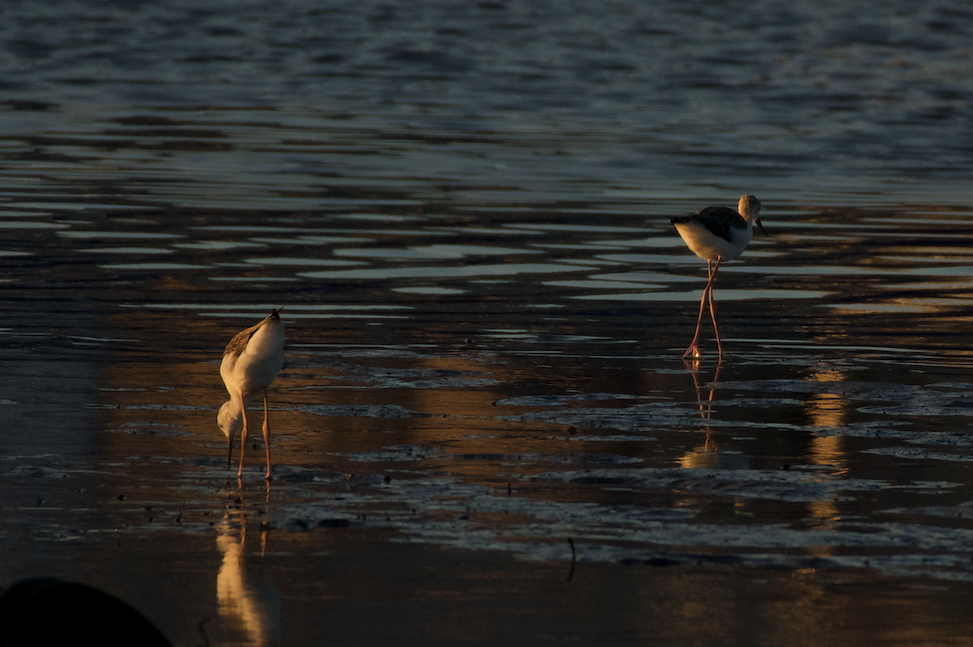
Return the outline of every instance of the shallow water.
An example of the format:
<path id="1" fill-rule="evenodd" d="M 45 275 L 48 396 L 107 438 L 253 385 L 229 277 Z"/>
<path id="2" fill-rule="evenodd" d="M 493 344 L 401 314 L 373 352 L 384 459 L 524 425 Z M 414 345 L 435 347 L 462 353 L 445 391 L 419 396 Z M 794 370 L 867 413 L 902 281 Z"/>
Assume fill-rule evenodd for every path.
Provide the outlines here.
<path id="1" fill-rule="evenodd" d="M 888 1 L 874 19 L 828 3 L 806 10 L 693 3 L 659 7 L 508 2 L 338 5 L 235 3 L 95 6 L 69 1 L 7 4 L 0 10 L 0 115 L 0 387 L 0 539 L 6 554 L 0 584 L 39 573 L 86 581 L 132 602 L 178 644 L 645 644 L 967 644 L 973 583 L 969 324 L 973 211 L 967 204 L 971 13 L 944 2 L 916 9 Z M 288 337 L 287 362 L 270 395 L 274 481 L 263 482 L 258 437 L 242 483 L 228 470 L 215 412 L 226 397 L 217 368 L 231 335 L 281 306 Z M 698 365 L 679 358 L 691 337 L 706 268 L 687 251 L 667 220 L 710 204 L 732 205 L 745 190 L 761 197 L 767 238 L 758 233 L 743 258 L 721 267 L 716 289 L 727 356 L 719 363 L 709 336 Z"/>

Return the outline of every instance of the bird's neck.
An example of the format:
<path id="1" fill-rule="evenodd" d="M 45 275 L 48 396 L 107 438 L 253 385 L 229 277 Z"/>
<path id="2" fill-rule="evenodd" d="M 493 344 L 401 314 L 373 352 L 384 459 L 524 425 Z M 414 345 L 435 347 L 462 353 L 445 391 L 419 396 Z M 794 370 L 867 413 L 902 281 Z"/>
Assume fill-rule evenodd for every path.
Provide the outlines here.
<path id="1" fill-rule="evenodd" d="M 242 396 L 238 393 L 230 393 L 230 400 L 236 409 L 242 412 L 250 403 L 252 399 L 252 396 L 246 396 L 240 397 Z"/>

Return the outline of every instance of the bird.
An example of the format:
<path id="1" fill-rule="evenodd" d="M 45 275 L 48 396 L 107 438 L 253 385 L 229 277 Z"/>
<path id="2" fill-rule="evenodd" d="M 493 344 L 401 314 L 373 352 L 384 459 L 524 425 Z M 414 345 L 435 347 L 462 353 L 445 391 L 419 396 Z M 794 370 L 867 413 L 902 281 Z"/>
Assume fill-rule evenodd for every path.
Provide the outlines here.
<path id="1" fill-rule="evenodd" d="M 707 207 L 694 214 L 672 218 L 671 222 L 691 251 L 707 261 L 708 280 L 703 292 L 694 337 L 682 358 L 700 359 L 699 340 L 702 317 L 708 300 L 720 359 L 724 356 L 718 328 L 712 290 L 717 271 L 723 261 L 735 259 L 743 253 L 753 236 L 753 224 L 757 225 L 763 233 L 767 235 L 759 218 L 761 203 L 755 196 L 747 194 L 740 197 L 737 211 L 727 207 Z"/>
<path id="2" fill-rule="evenodd" d="M 253 397 L 263 391 L 264 409 L 263 437 L 265 442 L 266 460 L 266 479 L 271 480 L 270 444 L 267 399 L 267 390 L 283 366 L 285 338 L 284 327 L 279 315 L 281 309 L 277 309 L 259 323 L 236 334 L 227 345 L 221 362 L 220 373 L 231 399 L 221 406 L 218 415 L 218 425 L 228 438 L 227 469 L 230 469 L 235 434 L 241 432 L 241 447 L 238 477 L 242 477 L 248 428 L 247 408 Z"/>

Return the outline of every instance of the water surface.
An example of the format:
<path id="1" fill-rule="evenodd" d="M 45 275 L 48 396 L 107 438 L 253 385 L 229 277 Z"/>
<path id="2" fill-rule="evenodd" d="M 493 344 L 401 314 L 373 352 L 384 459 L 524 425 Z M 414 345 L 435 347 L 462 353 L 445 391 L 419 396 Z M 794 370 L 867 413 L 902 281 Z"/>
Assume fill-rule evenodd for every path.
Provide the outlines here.
<path id="1" fill-rule="evenodd" d="M 970 13 L 949 3 L 883 3 L 874 14 L 839 5 L 784 9 L 771 2 L 747 6 L 487 2 L 474 4 L 361 2 L 322 9 L 309 3 L 120 4 L 7 2 L 0 11 L 0 161 L 0 382 L 3 584 L 41 573 L 89 582 L 133 603 L 178 644 L 703 644 L 708 645 L 963 644 L 970 636 L 971 556 L 971 212 L 967 196 Z M 268 486 L 256 461 L 237 482 L 214 418 L 226 395 L 218 371 L 222 349 L 233 335 L 282 305 L 288 340 L 286 364 L 270 395 L 275 480 Z M 701 363 L 683 362 L 705 280 L 705 265 L 685 248 L 667 220 L 710 204 L 733 205 L 744 191 L 760 196 L 768 237 L 758 234 L 743 257 L 721 268 L 716 290 L 727 357 L 719 363 L 709 336 Z"/>

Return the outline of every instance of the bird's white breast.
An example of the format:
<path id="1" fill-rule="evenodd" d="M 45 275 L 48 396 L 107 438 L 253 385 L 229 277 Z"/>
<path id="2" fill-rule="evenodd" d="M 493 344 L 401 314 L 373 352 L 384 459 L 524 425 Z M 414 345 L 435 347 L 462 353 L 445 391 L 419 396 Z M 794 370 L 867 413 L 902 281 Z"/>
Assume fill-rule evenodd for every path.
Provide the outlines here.
<path id="1" fill-rule="evenodd" d="M 701 223 L 697 221 L 675 223 L 676 229 L 687 245 L 698 257 L 712 261 L 722 258 L 724 261 L 733 259 L 741 255 L 752 238 L 752 231 L 751 227 L 741 228 L 730 227 L 730 231 L 733 241 L 728 241 L 712 233 Z"/>

